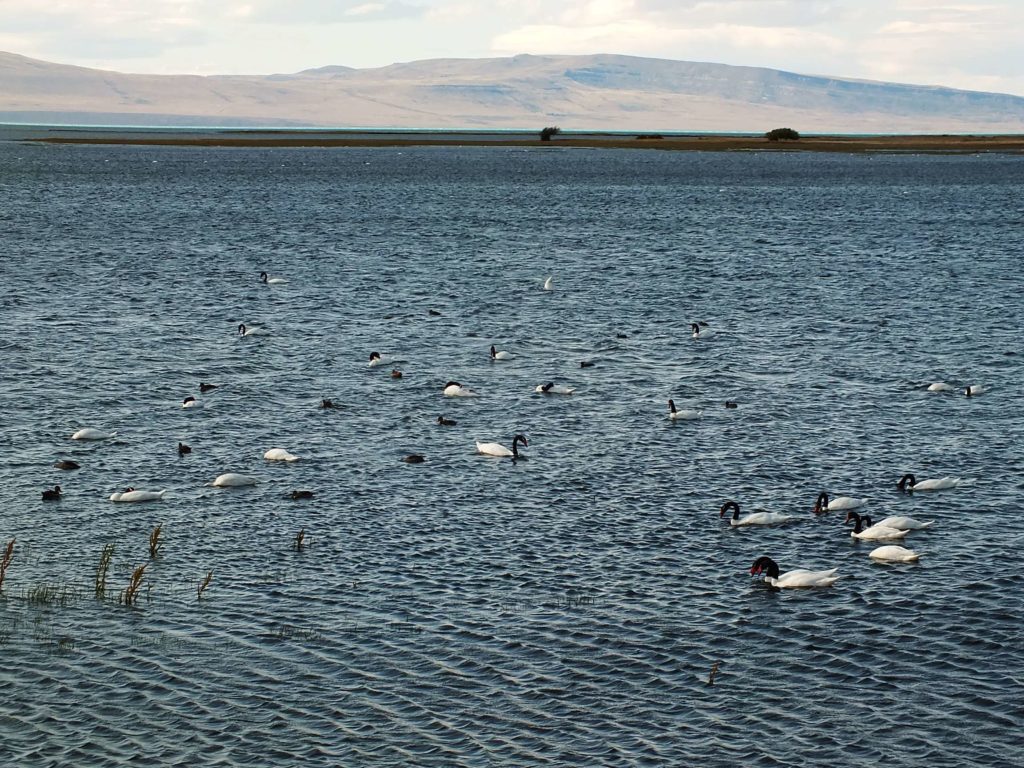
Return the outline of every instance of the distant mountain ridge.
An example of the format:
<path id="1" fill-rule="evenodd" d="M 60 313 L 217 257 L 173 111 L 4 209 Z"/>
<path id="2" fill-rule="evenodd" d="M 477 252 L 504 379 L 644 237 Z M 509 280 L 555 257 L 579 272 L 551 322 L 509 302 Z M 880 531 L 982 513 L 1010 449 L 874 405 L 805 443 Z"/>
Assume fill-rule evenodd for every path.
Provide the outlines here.
<path id="1" fill-rule="evenodd" d="M 0 121 L 88 123 L 95 114 L 96 124 L 153 125 L 226 125 L 395 128 L 532 129 L 547 125 L 579 130 L 756 132 L 787 125 L 803 132 L 868 133 L 1024 133 L 1024 96 L 798 74 L 771 69 L 604 54 L 580 56 L 520 56 L 484 59 L 435 59 L 364 69 L 333 65 L 287 74 L 248 76 L 139 75 L 57 64 L 0 52 Z"/>

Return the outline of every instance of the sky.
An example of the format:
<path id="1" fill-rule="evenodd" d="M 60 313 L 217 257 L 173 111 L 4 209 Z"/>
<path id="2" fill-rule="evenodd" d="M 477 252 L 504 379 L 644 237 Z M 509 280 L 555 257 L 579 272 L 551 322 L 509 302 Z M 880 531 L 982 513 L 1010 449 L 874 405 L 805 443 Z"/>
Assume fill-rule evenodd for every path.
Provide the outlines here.
<path id="1" fill-rule="evenodd" d="M 282 74 L 334 64 L 364 68 L 429 58 L 476 58 L 528 54 L 575 54 L 608 53 L 775 68 L 804 73 L 1024 94 L 1024 0 L 511 0 L 472 2 L 468 0 L 0 0 L 0 50 L 55 62 L 135 73 L 172 74 Z"/>

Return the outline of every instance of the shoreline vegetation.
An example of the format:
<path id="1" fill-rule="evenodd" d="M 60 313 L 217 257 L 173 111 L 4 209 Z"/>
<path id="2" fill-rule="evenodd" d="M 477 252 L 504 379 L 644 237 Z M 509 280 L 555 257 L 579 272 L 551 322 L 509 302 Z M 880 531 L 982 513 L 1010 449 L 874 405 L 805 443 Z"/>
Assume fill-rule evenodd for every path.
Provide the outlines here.
<path id="1" fill-rule="evenodd" d="M 967 154 L 984 153 L 1007 153 L 1024 154 L 1024 135 L 873 135 L 867 136 L 803 135 L 797 140 L 770 140 L 763 135 L 744 136 L 715 134 L 584 134 L 560 133 L 542 141 L 538 133 L 520 133 L 498 134 L 489 132 L 453 131 L 447 133 L 406 131 L 261 129 L 173 131 L 150 129 L 149 134 L 128 129 L 89 128 L 88 135 L 75 135 L 77 129 L 52 130 L 52 135 L 25 135 L 20 141 L 65 144 L 105 144 L 199 147 L 282 148 L 473 146 L 538 148 L 651 149 L 683 151 L 803 151 L 857 153 L 873 152 Z"/>

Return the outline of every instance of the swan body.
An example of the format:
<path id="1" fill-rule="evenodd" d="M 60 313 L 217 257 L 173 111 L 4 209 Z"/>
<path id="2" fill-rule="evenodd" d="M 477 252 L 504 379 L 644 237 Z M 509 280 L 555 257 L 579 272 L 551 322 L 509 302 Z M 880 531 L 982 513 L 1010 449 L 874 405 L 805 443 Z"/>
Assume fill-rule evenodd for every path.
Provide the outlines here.
<path id="1" fill-rule="evenodd" d="M 140 502 L 162 500 L 167 491 L 166 490 L 158 491 L 145 491 L 132 489 L 112 494 L 108 499 L 113 502 Z"/>
<path id="2" fill-rule="evenodd" d="M 898 490 L 905 492 L 926 491 L 942 490 L 957 487 L 962 483 L 961 478 L 957 477 L 946 476 L 941 478 L 924 480 L 918 482 L 913 474 L 907 472 L 900 479 L 897 485 Z"/>
<path id="3" fill-rule="evenodd" d="M 284 278 L 278 277 L 269 277 L 267 272 L 260 272 L 260 280 L 262 283 L 270 285 L 275 284 L 283 284 L 288 282 L 288 280 Z"/>
<path id="4" fill-rule="evenodd" d="M 539 385 L 535 388 L 535 392 L 543 394 L 554 394 L 569 395 L 573 394 L 575 390 L 572 388 L 560 385 L 556 385 L 552 382 L 548 382 L 543 385 Z"/>
<path id="5" fill-rule="evenodd" d="M 107 432 L 92 428 L 83 428 L 74 433 L 70 438 L 74 440 L 100 440 L 112 438 L 117 435 L 117 431 Z"/>
<path id="6" fill-rule="evenodd" d="M 855 528 L 851 533 L 852 537 L 863 540 L 878 540 L 904 538 L 910 531 L 879 525 L 873 525 L 870 516 L 863 516 L 851 511 L 847 516 L 845 523 L 854 520 Z M 866 522 L 866 527 L 861 524 Z"/>
<path id="7" fill-rule="evenodd" d="M 988 391 L 988 387 L 981 385 L 972 385 L 966 387 L 964 391 L 966 396 L 969 397 L 981 394 Z"/>
<path id="8" fill-rule="evenodd" d="M 927 391 L 934 392 L 941 392 L 954 391 L 955 387 L 947 383 L 943 382 L 936 382 L 928 385 Z"/>
<path id="9" fill-rule="evenodd" d="M 519 458 L 518 445 L 521 441 L 525 448 L 528 444 L 526 438 L 521 434 L 517 434 L 513 439 L 511 450 L 500 444 L 495 442 L 485 443 L 476 442 L 476 451 L 481 454 L 490 456 Z"/>
<path id="10" fill-rule="evenodd" d="M 918 553 L 904 547 L 895 545 L 887 545 L 876 548 L 869 553 L 869 557 L 876 560 L 895 562 L 913 562 L 919 559 Z"/>
<path id="11" fill-rule="evenodd" d="M 514 356 L 510 353 L 506 351 L 497 351 L 493 344 L 490 348 L 490 359 L 493 361 L 501 361 L 514 359 Z"/>
<path id="12" fill-rule="evenodd" d="M 218 476 L 211 484 L 216 487 L 237 487 L 254 485 L 258 482 L 255 478 L 237 473 L 225 473 Z"/>
<path id="13" fill-rule="evenodd" d="M 771 512 L 756 512 L 741 518 L 739 504 L 733 501 L 726 501 L 720 509 L 720 517 L 725 517 L 726 513 L 731 509 L 733 513 L 730 519 L 730 525 L 735 526 L 762 525 L 773 525 L 787 522 L 795 519 L 795 516 Z"/>
<path id="14" fill-rule="evenodd" d="M 376 367 L 385 363 L 384 359 L 381 356 L 379 352 L 374 351 L 370 353 L 368 367 Z"/>
<path id="15" fill-rule="evenodd" d="M 763 556 L 755 560 L 750 570 L 751 575 L 765 574 L 764 581 L 774 587 L 779 588 L 793 588 L 826 587 L 832 586 L 839 577 L 835 575 L 839 568 L 834 568 L 821 571 L 813 571 L 805 569 L 794 569 L 780 574 L 778 566 L 771 558 Z"/>
<path id="16" fill-rule="evenodd" d="M 864 498 L 848 497 L 844 496 L 835 498 L 830 501 L 827 493 L 823 491 L 819 495 L 817 499 L 813 510 L 815 514 L 821 514 L 825 512 L 837 511 L 855 509 L 867 503 L 868 499 Z"/>
<path id="17" fill-rule="evenodd" d="M 443 391 L 443 395 L 449 397 L 467 397 L 476 396 L 475 392 L 457 382 L 448 381 Z"/>
<path id="18" fill-rule="evenodd" d="M 890 516 L 874 524 L 874 526 L 888 527 L 906 531 L 927 529 L 933 525 L 935 521 L 928 521 L 924 522 L 905 516 Z"/>
<path id="19" fill-rule="evenodd" d="M 188 396 L 183 400 L 181 408 L 188 409 L 201 408 L 203 403 L 193 396 Z"/>
<path id="20" fill-rule="evenodd" d="M 552 286 L 553 276 L 548 276 L 545 280 L 543 284 L 543 289 L 547 291 L 552 290 Z"/>
<path id="21" fill-rule="evenodd" d="M 269 333 L 263 329 L 258 327 L 247 327 L 244 323 L 238 325 L 238 335 L 245 337 L 270 335 Z"/>
<path id="22" fill-rule="evenodd" d="M 293 462 L 298 461 L 300 457 L 293 455 L 285 449 L 278 448 L 274 448 L 265 452 L 263 459 L 270 461 L 280 461 Z"/>
<path id="23" fill-rule="evenodd" d="M 708 327 L 706 323 L 691 323 L 692 337 L 695 339 L 707 339 L 712 337 L 715 335 L 715 331 Z"/>
<path id="24" fill-rule="evenodd" d="M 703 412 L 699 410 L 677 410 L 673 400 L 669 399 L 668 403 L 670 411 L 668 417 L 671 420 L 682 420 L 697 419 L 701 417 Z"/>

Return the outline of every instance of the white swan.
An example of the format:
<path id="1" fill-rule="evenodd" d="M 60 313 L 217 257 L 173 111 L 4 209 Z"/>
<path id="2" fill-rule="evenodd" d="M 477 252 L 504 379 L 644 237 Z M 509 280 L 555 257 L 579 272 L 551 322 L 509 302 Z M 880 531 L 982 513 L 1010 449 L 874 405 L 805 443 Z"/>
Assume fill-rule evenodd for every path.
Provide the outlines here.
<path id="1" fill-rule="evenodd" d="M 258 481 L 252 477 L 236 473 L 225 473 L 218 476 L 210 485 L 217 487 L 235 487 L 255 485 Z"/>
<path id="2" fill-rule="evenodd" d="M 898 482 L 897 487 L 900 491 L 907 492 L 941 490 L 953 488 L 959 486 L 962 482 L 961 478 L 957 477 L 945 476 L 941 478 L 924 480 L 918 482 L 912 473 L 907 473 L 902 476 Z"/>
<path id="3" fill-rule="evenodd" d="M 183 401 L 181 406 L 183 409 L 200 408 L 202 407 L 202 403 L 198 399 L 193 396 L 187 396 Z"/>
<path id="4" fill-rule="evenodd" d="M 822 491 L 819 495 L 815 503 L 814 510 L 814 514 L 821 514 L 826 512 L 853 509 L 860 507 L 867 503 L 868 499 L 864 498 L 848 497 L 844 496 L 835 498 L 830 501 L 827 492 Z"/>
<path id="5" fill-rule="evenodd" d="M 514 356 L 510 353 L 506 351 L 497 351 L 493 344 L 490 348 L 490 359 L 493 361 L 501 361 L 514 359 Z"/>
<path id="6" fill-rule="evenodd" d="M 281 284 L 288 283 L 287 279 L 279 277 L 269 277 L 266 271 L 260 273 L 260 281 L 265 284 Z"/>
<path id="7" fill-rule="evenodd" d="M 855 527 L 851 533 L 852 537 L 863 540 L 875 540 L 896 539 L 905 537 L 910 531 L 878 525 L 873 525 L 870 516 L 861 516 L 855 512 L 849 512 L 845 522 L 854 521 Z M 866 522 L 866 527 L 861 525 Z"/>
<path id="8" fill-rule="evenodd" d="M 941 392 L 954 391 L 955 387 L 951 385 L 944 382 L 935 382 L 928 386 L 927 390 L 931 392 Z"/>
<path id="9" fill-rule="evenodd" d="M 280 461 L 293 462 L 298 461 L 300 457 L 293 455 L 285 449 L 279 448 L 274 448 L 265 452 L 263 459 L 270 461 Z"/>
<path id="10" fill-rule="evenodd" d="M 740 509 L 738 504 L 734 501 L 726 501 L 720 509 L 720 518 L 725 516 L 727 512 L 731 509 L 733 513 L 730 519 L 730 525 L 735 526 L 762 525 L 773 525 L 787 522 L 797 518 L 794 516 L 771 512 L 755 512 L 740 519 Z"/>
<path id="11" fill-rule="evenodd" d="M 117 431 L 106 432 L 95 428 L 84 428 L 75 432 L 70 438 L 74 440 L 100 440 L 112 438 L 118 434 Z"/>
<path id="12" fill-rule="evenodd" d="M 535 388 L 535 392 L 545 394 L 554 394 L 569 395 L 573 394 L 575 390 L 572 388 L 560 385 L 556 385 L 552 382 L 548 382 L 543 385 L 539 385 Z"/>
<path id="13" fill-rule="evenodd" d="M 919 555 L 914 551 L 901 546 L 893 545 L 886 545 L 875 549 L 870 552 L 868 556 L 873 559 L 878 560 L 894 562 L 911 562 L 919 560 Z"/>
<path id="14" fill-rule="evenodd" d="M 476 442 L 476 451 L 478 453 L 490 456 L 519 458 L 518 445 L 521 441 L 525 448 L 528 445 L 527 440 L 522 434 L 516 434 L 513 439 L 511 450 L 498 443 L 493 442 L 489 443 L 484 443 Z"/>
<path id="15" fill-rule="evenodd" d="M 673 400 L 669 399 L 668 403 L 670 411 L 668 417 L 671 420 L 685 420 L 701 418 L 703 412 L 699 410 L 677 410 Z"/>
<path id="16" fill-rule="evenodd" d="M 715 335 L 715 331 L 707 326 L 707 323 L 700 322 L 702 323 L 691 323 L 692 337 L 695 339 L 707 339 L 712 337 Z"/>
<path id="17" fill-rule="evenodd" d="M 835 575 L 839 568 L 834 568 L 822 571 L 812 571 L 804 569 L 796 569 L 788 571 L 780 575 L 778 565 L 770 558 L 765 555 L 755 560 L 750 570 L 751 575 L 765 574 L 764 581 L 774 587 L 781 588 L 828 587 L 836 582 L 839 577 Z"/>
<path id="18" fill-rule="evenodd" d="M 543 284 L 543 289 L 547 291 L 552 290 L 552 286 L 553 276 L 548 276 L 545 280 Z"/>
<path id="19" fill-rule="evenodd" d="M 243 337 L 260 336 L 264 336 L 269 335 L 269 332 L 259 327 L 247 327 L 244 323 L 238 325 L 238 335 Z"/>
<path id="20" fill-rule="evenodd" d="M 471 397 L 476 395 L 476 393 L 467 387 L 465 387 L 459 383 L 454 381 L 448 381 L 443 391 L 443 395 L 449 397 Z"/>
<path id="21" fill-rule="evenodd" d="M 121 492 L 115 492 L 108 499 L 113 502 L 141 502 L 161 500 L 167 492 L 166 490 L 156 491 L 145 491 L 128 488 Z"/>
<path id="22" fill-rule="evenodd" d="M 977 395 L 982 394 L 988 391 L 988 387 L 981 385 L 972 385 L 966 387 L 964 391 L 967 397 L 971 397 Z"/>

